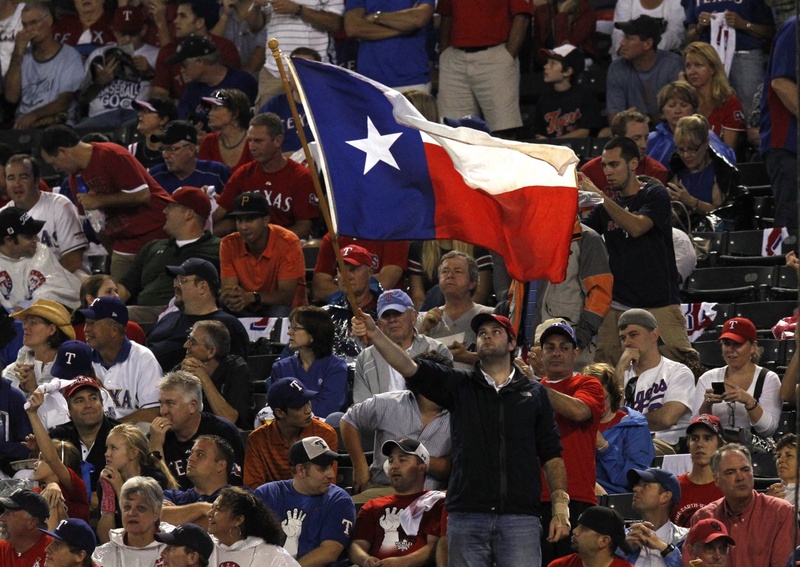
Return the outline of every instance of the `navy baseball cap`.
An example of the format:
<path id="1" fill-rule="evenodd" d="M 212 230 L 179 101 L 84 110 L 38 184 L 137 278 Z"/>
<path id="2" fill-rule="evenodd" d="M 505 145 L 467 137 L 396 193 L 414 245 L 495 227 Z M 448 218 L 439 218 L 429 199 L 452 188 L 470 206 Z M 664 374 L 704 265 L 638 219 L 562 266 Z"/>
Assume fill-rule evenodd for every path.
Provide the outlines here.
<path id="1" fill-rule="evenodd" d="M 127 325 L 129 320 L 127 307 L 119 298 L 111 296 L 103 296 L 95 299 L 88 308 L 76 311 L 85 319 L 99 320 L 109 318 L 123 325 Z"/>
<path id="2" fill-rule="evenodd" d="M 156 532 L 154 535 L 155 540 L 169 545 L 176 546 L 187 547 L 198 553 L 208 561 L 214 550 L 214 545 L 213 541 L 206 531 L 196 524 L 190 523 L 185 523 L 178 526 L 170 532 Z"/>
<path id="3" fill-rule="evenodd" d="M 50 531 L 39 528 L 39 531 L 52 537 L 64 541 L 71 546 L 86 551 L 91 556 L 97 545 L 97 541 L 91 527 L 83 520 L 75 518 L 69 518 L 61 520 L 54 531 Z"/>
<path id="4" fill-rule="evenodd" d="M 301 382 L 295 378 L 287 377 L 276 381 L 269 389 L 267 397 L 268 404 L 273 410 L 276 408 L 283 408 L 296 409 L 302 407 L 317 395 L 318 392 L 305 388 Z"/>
<path id="5" fill-rule="evenodd" d="M 666 470 L 658 468 L 650 468 L 643 470 L 632 469 L 627 472 L 627 478 L 629 482 L 635 484 L 642 480 L 646 482 L 657 483 L 661 485 L 664 489 L 670 491 L 672 495 L 671 503 L 673 507 L 680 501 L 681 495 L 681 489 L 678 481 L 674 474 Z"/>
<path id="6" fill-rule="evenodd" d="M 182 263 L 180 266 L 165 266 L 165 271 L 173 277 L 179 275 L 195 276 L 209 283 L 209 285 L 216 289 L 220 288 L 220 281 L 219 274 L 215 266 L 207 260 L 200 258 L 190 258 Z"/>
<path id="7" fill-rule="evenodd" d="M 541 334 L 539 342 L 540 345 L 544 343 L 547 337 L 553 334 L 560 334 L 570 339 L 575 347 L 577 347 L 577 339 L 573 329 L 568 323 L 562 321 L 553 323 L 546 327 Z"/>
<path id="8" fill-rule="evenodd" d="M 53 377 L 69 380 L 75 379 L 76 377 L 89 375 L 92 368 L 92 349 L 85 342 L 74 340 L 70 340 L 63 343 L 58 349 L 55 360 L 51 368 L 50 373 Z"/>

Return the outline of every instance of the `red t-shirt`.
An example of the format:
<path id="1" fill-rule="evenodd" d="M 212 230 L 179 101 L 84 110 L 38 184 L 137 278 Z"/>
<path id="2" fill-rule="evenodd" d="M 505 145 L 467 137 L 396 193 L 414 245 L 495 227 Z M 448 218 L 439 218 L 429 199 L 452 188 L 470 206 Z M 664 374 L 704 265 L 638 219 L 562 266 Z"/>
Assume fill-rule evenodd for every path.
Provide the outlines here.
<path id="1" fill-rule="evenodd" d="M 732 94 L 724 104 L 715 108 L 708 117 L 710 128 L 717 136 L 722 136 L 722 129 L 737 131 L 746 131 L 746 125 L 743 108 L 739 98 Z"/>
<path id="2" fill-rule="evenodd" d="M 378 273 L 384 266 L 391 265 L 400 266 L 405 272 L 408 264 L 409 243 L 405 241 L 375 241 L 344 236 L 340 236 L 338 240 L 340 248 L 353 244 L 361 246 L 371 253 L 374 273 Z M 323 238 L 313 273 L 324 273 L 336 277 L 336 259 L 331 242 L 331 234 L 326 234 Z M 402 285 L 403 277 L 397 284 Z"/>
<path id="3" fill-rule="evenodd" d="M 577 553 L 575 553 L 568 556 L 557 559 L 551 562 L 548 567 L 584 567 L 584 563 Z M 610 562 L 609 567 L 632 567 L 634 566 L 621 557 L 615 556 L 611 563 Z"/>
<path id="4" fill-rule="evenodd" d="M 439 0 L 437 11 L 440 15 L 453 17 L 450 38 L 450 44 L 455 47 L 471 47 L 492 46 L 507 42 L 512 18 L 515 14 L 533 14 L 533 3 L 525 0 L 484 0 L 480 2 L 472 0 Z"/>
<path id="5" fill-rule="evenodd" d="M 205 135 L 198 152 L 198 159 L 205 160 L 215 161 L 220 163 L 224 163 L 219 147 L 219 138 L 220 134 L 215 132 Z M 229 167 L 232 173 L 236 172 L 239 168 L 254 160 L 249 149 L 249 145 L 245 140 L 244 149 L 238 162 L 233 167 Z"/>
<path id="6" fill-rule="evenodd" d="M 276 290 L 280 281 L 296 279 L 298 284 L 291 307 L 307 305 L 305 277 L 305 262 L 299 238 L 292 232 L 282 227 L 270 225 L 270 233 L 267 246 L 261 256 L 257 257 L 248 252 L 240 234 L 236 232 L 223 238 L 220 247 L 220 279 L 236 277 L 240 286 L 246 291 L 254 291 L 265 294 Z"/>
<path id="7" fill-rule="evenodd" d="M 572 501 L 597 504 L 595 492 L 596 475 L 595 454 L 596 437 L 600 417 L 604 411 L 605 395 L 603 387 L 597 379 L 593 377 L 576 374 L 570 378 L 555 382 L 548 382 L 546 377 L 540 382 L 545 386 L 584 402 L 590 408 L 592 419 L 579 423 L 555 413 L 555 420 L 560 432 L 563 449 L 561 454 L 566 468 L 568 482 L 567 491 Z M 542 501 L 550 501 L 550 493 L 542 470 Z"/>
<path id="8" fill-rule="evenodd" d="M 399 495 L 395 494 L 371 499 L 361 508 L 356 519 L 352 540 L 364 540 L 370 543 L 368 554 L 381 559 L 405 556 L 417 551 L 426 545 L 428 535 L 439 537 L 441 533 L 441 518 L 444 505 L 444 498 L 438 500 L 429 511 L 423 513 L 416 536 L 408 536 L 399 526 L 397 538 L 392 540 L 388 546 L 382 546 L 386 534 L 381 526 L 381 521 L 386 515 L 393 516 L 393 509 L 396 509 L 397 515 L 425 492 L 421 492 L 413 495 Z"/>
<path id="9" fill-rule="evenodd" d="M 4 567 L 43 567 L 46 561 L 45 550 L 51 541 L 51 536 L 43 534 L 35 545 L 19 556 L 13 547 L 7 540 L 0 541 L 0 564 Z"/>
<path id="10" fill-rule="evenodd" d="M 91 25 L 89 29 L 90 34 L 88 42 L 80 42 L 80 39 L 84 32 L 84 27 L 78 16 L 74 15 L 70 15 L 64 16 L 56 20 L 53 27 L 53 32 L 56 40 L 62 43 L 74 46 L 80 43 L 102 46 L 112 43 L 116 43 L 116 37 L 113 31 L 112 23 L 114 15 L 108 12 L 104 12 L 100 19 Z"/>
<path id="11" fill-rule="evenodd" d="M 686 473 L 677 477 L 681 488 L 681 499 L 673 511 L 671 519 L 674 524 L 683 527 L 690 527 L 690 521 L 693 514 L 702 507 L 723 497 L 722 492 L 713 481 L 709 483 L 700 485 L 692 482 Z"/>
<path id="12" fill-rule="evenodd" d="M 319 216 L 319 208 L 311 174 L 308 168 L 288 158 L 286 165 L 278 171 L 269 173 L 264 171 L 260 164 L 253 161 L 241 167 L 230 177 L 217 201 L 219 206 L 229 211 L 234 210 L 236 197 L 241 194 L 250 191 L 258 191 L 263 193 L 270 205 L 270 223 L 289 228 L 300 220 L 310 220 Z"/>
<path id="13" fill-rule="evenodd" d="M 646 155 L 644 160 L 640 160 L 636 171 L 636 175 L 645 175 L 656 178 L 666 187 L 669 175 L 666 167 L 656 160 Z M 587 176 L 599 189 L 604 190 L 608 187 L 607 178 L 603 171 L 601 157 L 597 157 L 592 159 L 580 168 L 580 172 Z"/>
<path id="14" fill-rule="evenodd" d="M 169 66 L 165 60 L 175 54 L 179 40 L 174 40 L 159 50 L 157 57 L 154 77 L 152 83 L 153 87 L 160 87 L 168 90 L 172 98 L 179 99 L 184 91 L 185 85 L 182 79 L 180 62 Z M 239 51 L 231 41 L 221 36 L 210 34 L 208 37 L 216 46 L 221 55 L 222 63 L 229 68 L 240 68 L 241 62 Z"/>
<path id="15" fill-rule="evenodd" d="M 136 191 L 147 187 L 151 193 L 148 204 L 113 208 L 103 208 L 106 218 L 105 236 L 113 240 L 113 251 L 123 253 L 134 254 L 145 244 L 155 239 L 168 238 L 163 229 L 165 223 L 164 208 L 172 200 L 168 193 L 153 179 L 141 163 L 123 147 L 113 143 L 92 143 L 93 149 L 89 164 L 80 174 L 90 191 L 102 195 L 107 195 Z M 76 180 L 74 174 L 69 176 L 69 186 L 74 197 L 78 192 Z"/>

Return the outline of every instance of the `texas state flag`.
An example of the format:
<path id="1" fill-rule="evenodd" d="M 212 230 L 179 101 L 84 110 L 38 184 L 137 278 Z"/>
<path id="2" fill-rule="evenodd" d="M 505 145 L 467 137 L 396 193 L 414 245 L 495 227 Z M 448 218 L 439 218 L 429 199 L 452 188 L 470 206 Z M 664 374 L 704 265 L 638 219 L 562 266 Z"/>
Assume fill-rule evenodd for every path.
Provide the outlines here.
<path id="1" fill-rule="evenodd" d="M 564 280 L 578 201 L 575 170 L 578 160 L 571 148 L 499 140 L 472 128 L 454 128 L 426 121 L 402 94 L 357 74 L 335 66 L 296 58 L 290 62 L 315 136 L 320 145 L 319 163 L 327 184 L 336 234 L 375 240 L 407 240 L 456 239 L 485 247 L 503 256 L 510 274 L 521 282 L 544 278 L 556 283 Z"/>

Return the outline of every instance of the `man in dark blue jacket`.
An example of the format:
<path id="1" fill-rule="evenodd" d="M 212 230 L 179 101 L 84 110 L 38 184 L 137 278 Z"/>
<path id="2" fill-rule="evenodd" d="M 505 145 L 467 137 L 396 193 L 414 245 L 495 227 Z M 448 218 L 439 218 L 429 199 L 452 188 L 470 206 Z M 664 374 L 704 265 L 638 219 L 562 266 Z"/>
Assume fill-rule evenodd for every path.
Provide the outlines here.
<path id="1" fill-rule="evenodd" d="M 547 540 L 556 541 L 569 535 L 568 496 L 566 492 L 566 473 L 561 454 L 562 446 L 547 393 L 542 386 L 529 380 L 513 364 L 516 334 L 509 319 L 483 312 L 472 319 L 471 327 L 476 334 L 479 361 L 471 371 L 456 370 L 427 361 L 416 362 L 382 333 L 368 315 L 353 319 L 353 335 L 370 337 L 377 351 L 419 392 L 451 412 L 453 468 L 449 484 L 446 505 L 448 512 L 449 565 L 495 565 L 499 567 L 541 564 L 540 535 L 540 465 L 552 495 L 553 519 L 548 529 Z"/>

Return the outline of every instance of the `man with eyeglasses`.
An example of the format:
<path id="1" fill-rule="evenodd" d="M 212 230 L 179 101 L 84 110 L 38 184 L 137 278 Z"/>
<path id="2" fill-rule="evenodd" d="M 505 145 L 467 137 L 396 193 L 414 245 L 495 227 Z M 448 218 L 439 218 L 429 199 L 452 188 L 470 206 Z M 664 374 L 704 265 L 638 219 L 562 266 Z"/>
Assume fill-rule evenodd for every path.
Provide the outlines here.
<path id="1" fill-rule="evenodd" d="M 744 445 L 730 443 L 718 449 L 712 457 L 711 464 L 715 482 L 722 492 L 724 497 L 700 509 L 692 517 L 690 534 L 702 520 L 711 519 L 723 525 L 732 539 L 738 542 L 729 553 L 730 567 L 750 567 L 760 565 L 772 567 L 782 567 L 794 550 L 793 539 L 793 527 L 796 517 L 793 506 L 785 500 L 754 491 L 754 477 L 749 450 Z"/>
<path id="2" fill-rule="evenodd" d="M 472 319 L 471 326 L 477 337 L 478 362 L 471 371 L 452 369 L 424 360 L 414 359 L 379 328 L 369 315 L 353 317 L 353 335 L 371 339 L 374 347 L 407 383 L 437 404 L 450 411 L 453 465 L 447 496 L 449 565 L 454 567 L 479 565 L 505 567 L 524 565 L 541 566 L 540 537 L 544 529 L 548 541 L 555 542 L 567 537 L 570 529 L 566 471 L 561 457 L 562 447 L 551 404 L 544 386 L 528 379 L 513 363 L 516 346 L 516 332 L 507 317 L 483 312 Z M 549 486 L 554 518 L 546 527 L 540 520 L 542 479 Z"/>
<path id="3" fill-rule="evenodd" d="M 118 281 L 119 298 L 129 304 L 130 318 L 137 322 L 155 322 L 175 294 L 175 275 L 165 269 L 169 265 L 179 265 L 192 258 L 209 261 L 215 267 L 219 267 L 219 252 L 220 240 L 204 228 L 211 211 L 211 200 L 204 191 L 195 187 L 183 187 L 173 193 L 172 202 L 165 209 L 164 230 L 170 238 L 153 240 L 145 245 L 134 257 L 130 268 Z"/>
<path id="4" fill-rule="evenodd" d="M 183 120 L 176 120 L 167 124 L 162 135 L 152 135 L 151 140 L 162 144 L 161 151 L 165 163 L 153 166 L 150 170 L 151 175 L 168 193 L 172 194 L 182 186 L 199 187 L 215 187 L 217 194 L 221 192 L 230 175 L 230 169 L 225 165 L 216 161 L 198 160 L 197 131 L 191 122 Z"/>
<path id="5" fill-rule="evenodd" d="M 444 344 L 437 340 L 418 333 L 415 327 L 417 313 L 409 296 L 401 290 L 387 290 L 380 295 L 377 306 L 377 325 L 386 336 L 412 358 L 427 351 L 434 351 L 451 361 L 453 356 Z M 406 390 L 406 383 L 402 376 L 397 372 L 374 346 L 370 346 L 359 354 L 356 361 L 353 395 L 353 403 L 359 403 L 379 393 Z"/>
<path id="6" fill-rule="evenodd" d="M 725 525 L 713 518 L 707 518 L 694 525 L 689 531 L 682 549 L 683 554 L 689 558 L 689 564 L 693 566 L 706 567 L 729 567 L 729 552 L 736 544 L 733 538 L 729 536 Z"/>
<path id="7" fill-rule="evenodd" d="M 604 201 L 593 209 L 583 223 L 603 236 L 607 247 L 611 272 L 614 278 L 611 307 L 598 331 L 597 361 L 616 365 L 622 353 L 618 331 L 618 319 L 624 311 L 631 308 L 643 308 L 650 312 L 657 320 L 664 343 L 662 354 L 680 362 L 699 361 L 699 354 L 691 347 L 686 330 L 686 321 L 680 306 L 679 282 L 672 234 L 670 197 L 666 189 L 659 184 L 640 182 L 636 175 L 641 150 L 632 139 L 625 137 L 614 137 L 604 147 L 601 160 L 608 183 L 608 195 L 584 175 L 579 173 L 579 189 L 599 194 Z"/>
<path id="8" fill-rule="evenodd" d="M 695 380 L 691 370 L 685 365 L 662 356 L 658 348 L 661 335 L 658 321 L 649 311 L 642 309 L 630 309 L 621 314 L 618 321 L 618 331 L 619 341 L 624 350 L 616 367 L 616 373 L 624 387 L 625 405 L 645 415 L 654 438 L 675 448 L 689 424 L 695 409 Z"/>
<path id="9" fill-rule="evenodd" d="M 210 261 L 200 258 L 190 258 L 178 266 L 166 266 L 164 270 L 174 277 L 174 302 L 178 310 L 169 312 L 160 318 L 148 335 L 147 344 L 163 368 L 171 369 L 182 362 L 184 353 L 182 349 L 190 336 L 190 330 L 195 323 L 202 320 L 213 320 L 222 322 L 229 331 L 229 352 L 246 358 L 248 353 L 249 339 L 247 332 L 242 324 L 237 318 L 218 307 L 220 281 L 217 269 Z M 229 419 L 236 422 L 237 416 L 227 415 Z M 218 353 L 224 357 L 229 353 Z"/>

